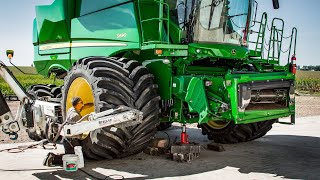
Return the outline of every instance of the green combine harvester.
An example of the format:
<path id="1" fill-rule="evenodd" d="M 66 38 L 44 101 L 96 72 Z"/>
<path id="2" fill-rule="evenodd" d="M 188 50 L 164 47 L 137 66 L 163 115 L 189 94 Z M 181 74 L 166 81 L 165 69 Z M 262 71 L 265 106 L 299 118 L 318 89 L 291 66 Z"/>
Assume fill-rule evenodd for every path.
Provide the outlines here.
<path id="1" fill-rule="evenodd" d="M 275 17 L 269 25 L 267 13 L 257 18 L 257 3 L 253 0 L 56 0 L 50 5 L 36 7 L 36 17 L 34 21 L 33 41 L 35 58 L 34 64 L 39 74 L 46 76 L 53 74 L 58 78 L 65 80 L 62 88 L 46 85 L 34 85 L 28 89 L 29 93 L 35 95 L 39 98 L 46 96 L 61 98 L 61 116 L 65 117 L 68 109 L 72 107 L 71 99 L 76 96 L 82 97 L 86 108 L 81 112 L 82 116 L 95 112 L 102 112 L 122 105 L 143 111 L 143 120 L 140 124 L 124 128 L 107 127 L 83 134 L 81 142 L 85 156 L 94 159 L 110 159 L 123 157 L 141 152 L 154 137 L 157 131 L 170 127 L 173 122 L 179 122 L 184 126 L 188 123 L 197 123 L 203 134 L 218 143 L 237 143 L 249 141 L 262 137 L 270 130 L 278 118 L 291 116 L 291 123 L 294 124 L 295 106 L 294 86 L 296 63 L 295 53 L 297 29 L 292 30 L 291 41 L 286 65 L 280 65 L 284 35 L 284 21 Z M 43 139 L 47 130 L 39 123 L 35 126 L 29 128 L 29 136 L 34 139 Z M 274 9 L 279 9 L 279 1 L 273 0 Z"/>

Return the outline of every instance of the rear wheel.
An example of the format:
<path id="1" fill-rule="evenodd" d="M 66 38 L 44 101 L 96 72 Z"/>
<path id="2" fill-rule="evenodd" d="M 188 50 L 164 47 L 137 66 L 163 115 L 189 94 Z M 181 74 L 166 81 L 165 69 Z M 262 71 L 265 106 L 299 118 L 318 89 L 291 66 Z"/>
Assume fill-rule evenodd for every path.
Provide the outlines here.
<path id="1" fill-rule="evenodd" d="M 44 97 L 57 98 L 61 97 L 61 88 L 51 84 L 37 84 L 31 86 L 27 89 L 27 93 L 28 93 L 33 96 L 37 99 L 40 100 L 44 98 Z M 30 139 L 37 141 L 39 141 L 46 138 L 44 134 L 44 129 L 28 128 L 26 131 Z"/>
<path id="2" fill-rule="evenodd" d="M 265 121 L 247 124 L 234 124 L 233 122 L 229 121 L 210 121 L 206 124 L 199 125 L 202 129 L 203 134 L 208 136 L 208 139 L 213 140 L 217 143 L 230 144 L 250 141 L 261 137 L 265 135 L 269 130 L 271 130 L 273 123 L 277 120 L 267 120 L 269 121 Z"/>
<path id="3" fill-rule="evenodd" d="M 149 70 L 136 61 L 122 58 L 90 57 L 79 60 L 74 65 L 65 78 L 65 84 L 63 90 L 62 111 L 65 118 L 67 110 L 72 106 L 71 99 L 76 96 L 81 97 L 85 105 L 81 113 L 82 116 L 92 112 L 100 112 L 123 105 L 143 111 L 143 122 L 135 126 L 124 128 L 107 127 L 90 132 L 81 142 L 85 156 L 92 159 L 110 159 L 123 157 L 141 152 L 146 147 L 154 136 L 157 130 L 156 128 L 159 123 L 159 102 L 160 98 L 157 93 L 157 85 L 154 84 L 154 76 L 147 71 Z"/>

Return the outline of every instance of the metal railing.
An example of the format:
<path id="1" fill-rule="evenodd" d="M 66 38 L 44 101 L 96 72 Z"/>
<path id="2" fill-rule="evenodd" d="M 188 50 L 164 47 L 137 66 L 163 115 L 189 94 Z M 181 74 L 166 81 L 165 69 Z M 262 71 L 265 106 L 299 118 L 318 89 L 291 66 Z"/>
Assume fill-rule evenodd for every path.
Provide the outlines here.
<path id="1" fill-rule="evenodd" d="M 267 18 L 267 13 L 263 13 L 261 19 L 261 21 L 254 21 L 254 23 L 260 24 L 259 29 L 259 31 L 251 31 L 251 33 L 253 33 L 257 34 L 257 40 L 255 41 L 248 41 L 248 43 L 252 43 L 255 44 L 255 54 L 261 56 L 262 53 L 263 55 L 264 49 L 265 33 L 267 25 L 267 21 L 268 17 Z"/>
<path id="2" fill-rule="evenodd" d="M 280 59 L 282 54 L 288 53 L 288 64 L 290 63 L 291 57 L 296 54 L 297 31 L 297 28 L 294 27 L 290 35 L 286 37 L 284 35 L 284 25 L 285 25 L 283 20 L 279 18 L 274 18 L 271 24 L 271 28 L 268 27 L 267 22 L 268 18 L 266 13 L 263 13 L 262 16 L 261 21 L 255 21 L 254 23 L 260 24 L 259 31 L 251 31 L 251 33 L 257 33 L 257 41 L 247 41 L 250 43 L 254 44 L 255 48 L 254 49 L 254 53 L 251 57 L 261 57 L 255 60 L 265 60 L 264 62 L 271 64 L 275 64 L 280 65 Z M 283 40 L 290 38 L 290 42 L 287 50 L 283 50 Z M 266 29 L 268 29 L 270 33 L 270 38 L 269 36 L 268 44 L 265 37 L 266 33 Z M 266 59 L 264 52 L 266 49 Z"/>
<path id="3" fill-rule="evenodd" d="M 162 44 L 170 44 L 169 35 L 170 37 L 169 25 L 170 27 L 170 14 L 169 5 L 162 0 L 147 1 L 145 0 L 138 0 L 138 5 L 140 21 L 142 37 L 142 44 L 146 45 L 147 44 L 157 43 Z M 155 17 L 146 19 L 142 19 L 141 8 L 141 3 L 151 3 L 149 2 L 153 2 L 158 4 L 159 8 L 159 13 L 158 17 Z M 151 21 L 157 21 L 159 22 L 158 27 L 159 38 L 154 40 L 146 40 L 145 37 L 145 30 L 144 25 L 146 22 L 150 22 Z M 168 22 L 165 24 L 167 25 L 165 29 L 164 30 L 164 22 Z M 164 14 L 164 13 L 166 9 L 166 14 Z"/>

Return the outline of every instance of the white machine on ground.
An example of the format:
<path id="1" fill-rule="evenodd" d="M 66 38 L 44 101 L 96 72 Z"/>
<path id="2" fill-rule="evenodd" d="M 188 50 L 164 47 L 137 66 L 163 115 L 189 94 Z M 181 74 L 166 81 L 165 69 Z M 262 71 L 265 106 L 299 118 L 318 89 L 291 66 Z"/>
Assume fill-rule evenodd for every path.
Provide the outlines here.
<path id="1" fill-rule="evenodd" d="M 66 137 L 70 137 L 105 127 L 110 126 L 114 126 L 120 128 L 131 126 L 141 123 L 143 118 L 142 113 L 138 110 L 122 106 L 116 109 L 112 109 L 98 113 L 92 113 L 84 117 L 76 123 L 71 124 L 64 120 L 61 114 L 61 104 L 60 106 L 61 99 L 55 98 L 43 98 L 46 100 L 38 100 L 30 94 L 28 94 L 8 68 L 4 63 L 0 61 L 0 75 L 8 84 L 14 92 L 20 101 L 20 105 L 16 116 L 14 118 L 0 89 L 0 127 L 3 132 L 9 135 L 12 140 L 19 138 L 17 132 L 23 129 L 32 128 L 41 124 L 46 127 L 40 127 L 47 131 L 46 134 L 48 139 L 52 141 L 56 141 L 60 135 Z M 13 55 L 13 51 L 6 52 L 10 60 Z M 83 121 L 85 119 L 88 121 Z"/>

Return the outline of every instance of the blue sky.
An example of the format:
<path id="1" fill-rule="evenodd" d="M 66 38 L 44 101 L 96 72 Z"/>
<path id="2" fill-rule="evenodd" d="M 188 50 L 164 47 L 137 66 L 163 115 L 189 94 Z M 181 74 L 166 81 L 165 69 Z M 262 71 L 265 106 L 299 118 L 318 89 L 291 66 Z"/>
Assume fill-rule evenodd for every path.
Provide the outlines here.
<path id="1" fill-rule="evenodd" d="M 54 0 L 0 0 L 0 59 L 5 62 L 7 61 L 5 53 L 6 49 L 14 49 L 15 51 L 13 62 L 18 65 L 30 66 L 33 62 L 33 46 L 32 42 L 33 20 L 35 17 L 35 6 L 41 4 L 51 4 Z"/>
<path id="2" fill-rule="evenodd" d="M 297 63 L 301 65 L 320 65 L 320 59 L 318 53 L 320 54 L 319 44 L 320 40 L 320 25 L 319 21 L 320 15 L 320 0 L 280 0 L 280 10 L 273 10 L 272 5 L 272 0 L 257 0 L 259 4 L 259 12 L 267 11 L 270 19 L 274 17 L 282 17 L 285 21 L 286 36 L 290 33 L 293 26 L 297 26 L 298 30 L 297 55 Z M 49 4 L 53 2 L 53 0 L 0 0 L 0 59 L 5 61 L 5 49 L 14 49 L 15 53 L 14 62 L 18 65 L 22 65 L 31 66 L 33 59 L 32 30 L 32 25 L 35 14 L 34 6 L 41 4 Z"/>

